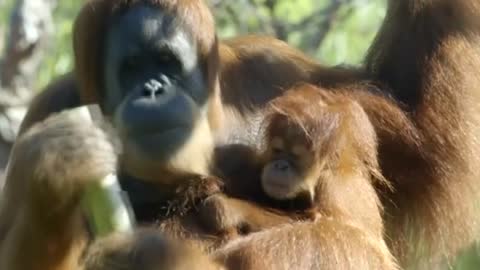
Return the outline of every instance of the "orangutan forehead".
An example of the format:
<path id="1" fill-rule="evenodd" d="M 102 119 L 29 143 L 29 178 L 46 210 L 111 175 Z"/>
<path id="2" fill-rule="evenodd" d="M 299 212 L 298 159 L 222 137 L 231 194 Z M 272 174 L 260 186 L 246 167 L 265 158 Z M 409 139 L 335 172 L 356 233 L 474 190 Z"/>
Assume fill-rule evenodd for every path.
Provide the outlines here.
<path id="1" fill-rule="evenodd" d="M 143 37 L 147 39 L 153 39 L 160 34 L 164 37 L 168 37 L 174 35 L 177 31 L 189 33 L 188 29 L 181 29 L 185 27 L 180 24 L 176 16 L 167 10 L 162 9 L 151 5 L 141 5 L 139 4 L 128 9 L 128 12 L 121 12 L 115 15 L 111 23 L 111 26 L 121 24 L 123 33 L 125 32 L 133 36 L 135 35 Z"/>
<path id="2" fill-rule="evenodd" d="M 176 20 L 175 25 L 182 25 L 186 28 L 182 30 L 189 31 L 199 43 L 202 52 L 208 52 L 213 45 L 216 39 L 215 21 L 211 12 L 205 1 L 191 0 L 124 0 L 118 2 L 114 7 L 113 14 L 120 14 L 139 6 L 149 7 L 156 10 L 160 10 L 167 14 Z M 198 29 L 202 29 L 202 31 L 198 31 Z"/>
<path id="3" fill-rule="evenodd" d="M 197 43 L 185 26 L 177 24 L 175 17 L 170 13 L 158 8 L 154 8 L 148 5 L 140 5 L 132 7 L 127 13 L 120 14 L 112 21 L 108 38 L 109 42 L 108 47 L 112 48 L 111 44 L 122 44 L 121 48 L 128 55 L 134 56 L 147 51 L 154 52 L 159 54 L 163 51 L 167 51 L 175 54 L 177 58 L 181 60 L 186 71 L 192 70 L 197 65 Z"/>

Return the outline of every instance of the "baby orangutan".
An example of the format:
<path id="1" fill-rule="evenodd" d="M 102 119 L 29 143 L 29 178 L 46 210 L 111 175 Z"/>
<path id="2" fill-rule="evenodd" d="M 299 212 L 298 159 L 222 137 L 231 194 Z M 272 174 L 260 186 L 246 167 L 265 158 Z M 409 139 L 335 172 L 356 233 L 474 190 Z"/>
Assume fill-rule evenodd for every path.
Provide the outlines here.
<path id="1" fill-rule="evenodd" d="M 376 134 L 367 116 L 359 104 L 338 92 L 329 92 L 310 85 L 302 85 L 289 91 L 284 95 L 272 101 L 268 110 L 267 123 L 265 134 L 265 149 L 260 156 L 261 169 L 261 186 L 266 196 L 271 198 L 274 207 L 285 207 L 306 213 L 309 218 L 315 218 L 322 216 L 360 221 L 359 224 L 382 231 L 380 212 L 381 208 L 373 184 L 386 184 L 378 167 Z"/>

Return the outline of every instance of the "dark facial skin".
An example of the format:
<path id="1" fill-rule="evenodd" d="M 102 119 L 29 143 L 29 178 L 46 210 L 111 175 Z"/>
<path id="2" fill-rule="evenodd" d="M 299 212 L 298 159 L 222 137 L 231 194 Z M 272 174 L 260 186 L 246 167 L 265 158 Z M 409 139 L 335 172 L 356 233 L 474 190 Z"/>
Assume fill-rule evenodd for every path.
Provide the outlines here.
<path id="1" fill-rule="evenodd" d="M 196 44 L 189 34 L 174 22 L 172 17 L 165 14 L 160 10 L 144 5 L 140 5 L 131 9 L 125 14 L 121 14 L 114 19 L 107 39 L 105 51 L 106 57 L 104 72 L 105 101 L 102 105 L 106 114 L 112 116 L 116 127 L 119 131 L 125 146 L 133 148 L 134 153 L 142 159 L 159 161 L 169 159 L 171 155 L 187 141 L 199 117 L 204 117 L 206 110 L 205 104 L 208 97 L 204 74 L 198 65 Z"/>

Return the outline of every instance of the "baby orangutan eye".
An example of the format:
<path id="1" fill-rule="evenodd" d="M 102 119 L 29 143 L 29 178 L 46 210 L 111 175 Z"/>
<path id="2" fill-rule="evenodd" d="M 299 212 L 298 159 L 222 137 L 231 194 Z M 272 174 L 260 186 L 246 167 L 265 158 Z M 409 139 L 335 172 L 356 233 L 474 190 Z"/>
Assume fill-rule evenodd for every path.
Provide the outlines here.
<path id="1" fill-rule="evenodd" d="M 281 148 L 274 147 L 273 149 L 272 147 L 272 152 L 275 156 L 279 156 L 279 155 L 283 154 L 284 150 Z"/>
<path id="2" fill-rule="evenodd" d="M 297 158 L 297 157 L 300 158 L 304 156 L 308 155 L 308 150 L 306 146 L 302 144 L 298 144 L 294 146 L 292 150 L 292 154 Z"/>

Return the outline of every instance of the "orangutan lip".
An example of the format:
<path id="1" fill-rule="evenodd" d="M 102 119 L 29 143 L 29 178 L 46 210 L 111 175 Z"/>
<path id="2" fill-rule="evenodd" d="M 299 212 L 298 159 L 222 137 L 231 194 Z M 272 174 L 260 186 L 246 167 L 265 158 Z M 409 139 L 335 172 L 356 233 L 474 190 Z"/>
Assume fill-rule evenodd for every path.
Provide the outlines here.
<path id="1" fill-rule="evenodd" d="M 189 132 L 187 132 L 189 128 L 190 127 L 182 126 L 177 126 L 179 127 L 168 128 L 170 129 L 157 130 L 153 130 L 150 132 L 145 132 L 141 135 L 137 136 L 141 139 L 147 137 L 162 137 L 167 136 L 169 137 L 174 135 L 177 133 L 184 134 Z"/>
<path id="2" fill-rule="evenodd" d="M 290 193 L 288 192 L 292 189 L 291 188 L 289 185 L 283 184 L 273 183 L 269 183 L 269 185 L 268 190 L 274 193 L 282 193 L 280 194 Z"/>
<path id="3" fill-rule="evenodd" d="M 178 126 L 161 129 L 155 129 L 153 128 L 149 130 L 144 130 L 141 132 L 130 132 L 126 131 L 122 132 L 124 136 L 124 137 L 131 138 L 135 138 L 141 140 L 155 138 L 155 137 L 159 139 L 159 140 L 163 137 L 168 137 L 175 136 L 176 133 L 181 134 L 189 134 L 188 130 L 189 131 L 191 127 L 184 125 L 180 125 Z"/>

